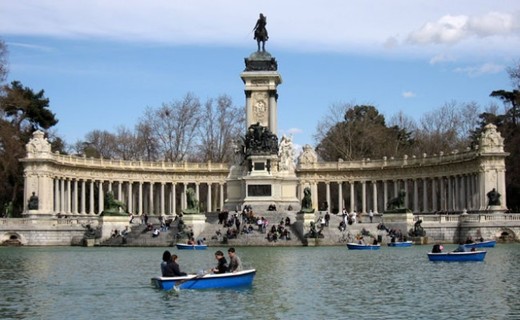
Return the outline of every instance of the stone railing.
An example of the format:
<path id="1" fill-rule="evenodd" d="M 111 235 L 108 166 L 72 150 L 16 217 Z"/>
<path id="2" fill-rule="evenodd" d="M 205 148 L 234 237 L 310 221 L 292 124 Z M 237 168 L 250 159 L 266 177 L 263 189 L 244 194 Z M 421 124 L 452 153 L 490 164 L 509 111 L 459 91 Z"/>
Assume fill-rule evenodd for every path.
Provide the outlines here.
<path id="1" fill-rule="evenodd" d="M 98 168 L 108 169 L 129 170 L 135 169 L 155 171 L 153 170 L 168 171 L 172 170 L 179 171 L 204 171 L 208 172 L 215 171 L 229 171 L 229 167 L 227 163 L 214 163 L 210 161 L 202 163 L 188 162 L 149 161 L 140 161 L 120 160 L 97 158 L 90 158 L 71 155 L 63 155 L 55 152 L 52 156 L 52 160 L 58 164 L 66 166 Z"/>
<path id="2" fill-rule="evenodd" d="M 414 215 L 414 221 L 422 220 L 424 222 L 434 223 L 457 222 L 490 222 L 494 221 L 499 222 L 508 222 L 506 221 L 516 222 L 520 221 L 520 214 L 516 214 L 477 214 L 443 215 Z"/>
<path id="3" fill-rule="evenodd" d="M 441 152 L 439 155 L 428 156 L 424 154 L 420 157 L 413 156 L 411 157 L 405 156 L 399 159 L 391 158 L 390 159 L 386 158 L 374 160 L 370 159 L 366 159 L 354 161 L 321 162 L 306 164 L 299 164 L 298 169 L 303 170 L 313 169 L 322 170 L 333 170 L 354 169 L 358 169 L 362 168 L 367 169 L 379 169 L 389 167 L 401 168 L 406 166 L 411 167 L 426 166 L 430 166 L 468 161 L 476 159 L 478 157 L 478 153 L 469 149 L 464 152 L 453 152 L 450 154 L 445 154 Z"/>

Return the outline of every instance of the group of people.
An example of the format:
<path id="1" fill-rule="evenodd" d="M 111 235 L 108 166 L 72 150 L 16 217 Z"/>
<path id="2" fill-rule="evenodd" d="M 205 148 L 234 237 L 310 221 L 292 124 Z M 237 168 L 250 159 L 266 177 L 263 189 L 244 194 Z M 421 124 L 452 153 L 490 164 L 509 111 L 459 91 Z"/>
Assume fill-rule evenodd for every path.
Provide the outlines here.
<path id="1" fill-rule="evenodd" d="M 229 264 L 225 257 L 223 252 L 219 250 L 215 252 L 215 258 L 217 261 L 217 265 L 209 270 L 210 273 L 216 274 L 241 271 L 243 267 L 240 259 L 236 253 L 235 248 L 232 247 L 228 249 Z M 174 277 L 185 276 L 188 274 L 181 271 L 178 262 L 179 257 L 175 254 L 171 254 L 167 249 L 163 254 L 161 265 L 161 272 L 163 277 Z"/>
<path id="2" fill-rule="evenodd" d="M 278 239 L 283 240 L 291 240 L 291 233 L 288 229 L 287 227 L 290 226 L 290 218 L 286 216 L 286 219 L 281 219 L 280 224 L 279 222 L 278 226 L 273 225 L 270 230 L 267 234 L 267 240 L 270 242 L 276 242 Z"/>

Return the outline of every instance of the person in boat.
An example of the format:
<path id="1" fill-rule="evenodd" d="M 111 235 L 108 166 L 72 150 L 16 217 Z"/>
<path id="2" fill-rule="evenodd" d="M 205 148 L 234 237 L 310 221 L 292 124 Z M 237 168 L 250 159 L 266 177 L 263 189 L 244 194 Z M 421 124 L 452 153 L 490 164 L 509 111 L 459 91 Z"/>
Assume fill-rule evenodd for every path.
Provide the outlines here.
<path id="1" fill-rule="evenodd" d="M 189 238 L 187 242 L 188 245 L 195 245 L 195 242 L 193 238 Z"/>
<path id="2" fill-rule="evenodd" d="M 167 250 L 165 251 L 164 251 L 161 264 L 161 273 L 163 277 L 172 277 L 173 275 L 173 271 L 170 264 L 172 260 L 172 256 L 170 252 Z"/>
<path id="3" fill-rule="evenodd" d="M 441 253 L 442 251 L 442 246 L 439 244 L 435 244 L 432 249 L 432 253 Z"/>
<path id="4" fill-rule="evenodd" d="M 468 236 L 465 243 L 467 244 L 471 244 L 474 243 L 473 238 L 470 236 Z"/>
<path id="5" fill-rule="evenodd" d="M 236 255 L 235 248 L 232 247 L 228 249 L 228 255 L 230 260 L 228 268 L 228 272 L 232 272 L 241 271 L 242 269 L 242 264 L 240 258 Z"/>
<path id="6" fill-rule="evenodd" d="M 227 260 L 226 259 L 222 251 L 218 250 L 215 254 L 215 258 L 217 259 L 218 263 L 216 267 L 211 270 L 212 272 L 216 274 L 223 273 L 227 272 L 228 268 Z"/>
<path id="7" fill-rule="evenodd" d="M 171 257 L 171 260 L 169 264 L 169 270 L 170 268 L 173 273 L 173 276 L 186 276 L 187 274 L 187 273 L 179 271 L 181 270 L 177 261 L 178 260 L 178 256 L 175 254 L 174 253 Z"/>
<path id="8" fill-rule="evenodd" d="M 466 250 L 467 248 L 465 247 L 463 243 L 459 243 L 459 246 L 452 252 L 465 252 L 468 250 Z"/>

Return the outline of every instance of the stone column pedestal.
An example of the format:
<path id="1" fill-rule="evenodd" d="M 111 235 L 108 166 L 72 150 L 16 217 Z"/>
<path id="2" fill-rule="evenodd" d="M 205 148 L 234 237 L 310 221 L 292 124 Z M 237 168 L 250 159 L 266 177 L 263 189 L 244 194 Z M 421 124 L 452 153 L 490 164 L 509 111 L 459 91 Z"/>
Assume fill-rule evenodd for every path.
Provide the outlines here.
<path id="1" fill-rule="evenodd" d="M 196 238 L 201 234 L 205 227 L 206 217 L 204 214 L 184 214 L 182 218 L 186 226 L 186 227 L 191 228 L 194 234 L 195 239 Z"/>

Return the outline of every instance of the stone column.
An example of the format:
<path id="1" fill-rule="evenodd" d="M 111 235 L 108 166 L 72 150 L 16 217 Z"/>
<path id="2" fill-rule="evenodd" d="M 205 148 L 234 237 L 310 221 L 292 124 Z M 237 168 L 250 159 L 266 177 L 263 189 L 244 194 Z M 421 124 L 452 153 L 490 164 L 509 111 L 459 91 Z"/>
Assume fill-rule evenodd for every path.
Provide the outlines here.
<path id="1" fill-rule="evenodd" d="M 90 180 L 90 184 L 89 182 L 90 188 L 90 201 L 89 214 L 95 215 L 95 209 L 94 211 L 95 206 L 94 197 L 94 180 Z"/>
<path id="2" fill-rule="evenodd" d="M 61 211 L 64 215 L 66 213 L 65 200 L 65 179 L 63 178 L 60 179 L 61 186 L 60 187 L 60 210 L 61 208 L 60 213 Z"/>
<path id="3" fill-rule="evenodd" d="M 367 196 L 366 189 L 366 182 L 364 179 L 362 182 L 361 180 L 362 188 L 362 214 L 366 214 L 367 210 L 366 205 Z"/>
<path id="4" fill-rule="evenodd" d="M 118 198 L 117 196 L 118 201 L 123 201 L 122 192 L 122 186 L 123 182 L 122 181 L 118 181 Z"/>
<path id="5" fill-rule="evenodd" d="M 71 182 L 70 178 L 67 178 L 66 183 L 66 194 L 65 192 L 66 198 L 65 202 L 66 204 L 66 210 L 67 214 L 71 214 L 71 198 L 72 200 L 71 191 Z"/>
<path id="6" fill-rule="evenodd" d="M 387 207 L 388 197 L 388 180 L 384 180 L 383 183 L 383 212 L 385 211 Z"/>
<path id="7" fill-rule="evenodd" d="M 132 187 L 133 181 L 128 181 L 128 186 L 127 190 L 128 196 L 127 211 L 130 213 L 134 213 L 133 204 L 133 192 Z"/>
<path id="8" fill-rule="evenodd" d="M 277 111 L 276 94 L 276 90 L 274 90 L 269 92 L 269 125 L 271 132 L 277 135 Z"/>
<path id="9" fill-rule="evenodd" d="M 72 207 L 73 214 L 78 214 L 78 180 L 76 179 L 74 179 L 73 194 L 73 209 Z"/>
<path id="10" fill-rule="evenodd" d="M 160 212 L 159 212 L 162 217 L 165 213 L 165 195 L 164 188 L 165 184 L 164 182 L 160 182 Z"/>
<path id="11" fill-rule="evenodd" d="M 98 214 L 101 214 L 104 210 L 104 198 L 103 185 L 103 181 L 100 180 L 98 183 L 99 185 L 98 201 L 99 205 L 99 209 Z"/>
<path id="12" fill-rule="evenodd" d="M 153 188 L 154 190 L 154 182 L 150 182 L 149 197 L 149 206 L 148 210 L 150 215 L 154 215 L 154 195 Z"/>
<path id="13" fill-rule="evenodd" d="M 81 189 L 81 214 L 86 214 L 86 180 L 84 179 L 82 180 Z"/>
<path id="14" fill-rule="evenodd" d="M 410 208 L 409 198 L 408 185 L 408 179 L 404 179 L 404 184 L 405 196 L 404 203 L 405 201 L 405 206 L 406 208 Z"/>
<path id="15" fill-rule="evenodd" d="M 437 194 L 436 179 L 437 178 L 433 177 L 431 179 L 432 203 L 432 212 L 438 211 L 439 209 L 437 201 Z"/>
<path id="16" fill-rule="evenodd" d="M 339 181 L 338 184 L 338 213 L 341 213 L 343 208 L 344 208 L 343 199 L 343 189 L 342 191 L 343 182 Z"/>
<path id="17" fill-rule="evenodd" d="M 447 211 L 446 200 L 445 185 L 445 181 L 444 177 L 440 177 L 439 180 L 440 190 L 440 194 L 439 198 L 440 202 L 440 210 L 443 211 Z"/>
<path id="18" fill-rule="evenodd" d="M 56 213 L 60 213 L 61 211 L 60 203 L 59 186 L 60 182 L 59 178 L 56 177 L 54 180 L 55 193 L 54 196 L 54 212 Z"/>
<path id="19" fill-rule="evenodd" d="M 413 209 L 415 213 L 419 212 L 419 205 L 418 188 L 418 183 L 416 178 L 413 179 L 413 185 L 414 193 L 413 202 L 414 200 L 413 207 L 415 209 Z"/>
<path id="20" fill-rule="evenodd" d="M 186 194 L 187 184 L 185 183 L 183 183 L 183 186 L 181 190 L 181 211 L 185 209 L 186 209 L 186 203 L 187 199 L 186 198 Z"/>
<path id="21" fill-rule="evenodd" d="M 143 181 L 139 181 L 138 190 L 138 213 L 139 215 L 143 215 Z"/>
<path id="22" fill-rule="evenodd" d="M 423 184 L 423 205 L 422 212 L 428 212 L 428 202 L 427 191 L 427 187 L 428 183 L 427 178 L 422 178 Z"/>
<path id="23" fill-rule="evenodd" d="M 220 183 L 220 209 L 221 211 L 224 210 L 224 183 Z"/>
<path id="24" fill-rule="evenodd" d="M 378 213 L 378 200 L 377 185 L 377 181 L 372 181 L 373 191 L 373 211 L 374 213 Z"/>
<path id="25" fill-rule="evenodd" d="M 176 183 L 172 183 L 172 214 L 176 214 Z"/>
<path id="26" fill-rule="evenodd" d="M 350 187 L 350 212 L 353 212 L 355 209 L 355 185 L 354 187 L 355 181 L 349 181 Z"/>
<path id="27" fill-rule="evenodd" d="M 207 195 L 207 212 L 212 212 L 212 185 L 209 181 L 207 185 L 208 190 Z"/>
<path id="28" fill-rule="evenodd" d="M 200 189 L 199 187 L 200 183 L 198 182 L 195 183 L 195 188 L 196 198 L 199 202 L 199 208 L 200 210 L 200 205 L 201 201 L 200 196 Z"/>
<path id="29" fill-rule="evenodd" d="M 330 207 L 326 210 L 331 211 L 329 210 L 331 206 L 330 187 L 330 183 L 328 180 L 326 183 L 325 181 L 326 189 L 326 196 L 327 206 Z"/>
<path id="30" fill-rule="evenodd" d="M 453 178 L 454 177 L 450 176 L 448 178 L 448 211 L 452 211 L 454 209 L 453 206 Z"/>
<path id="31" fill-rule="evenodd" d="M 314 209 L 319 209 L 317 208 L 318 200 L 318 192 L 317 183 L 313 181 L 311 184 L 311 194 L 313 206 Z"/>

